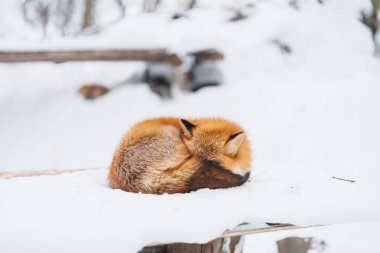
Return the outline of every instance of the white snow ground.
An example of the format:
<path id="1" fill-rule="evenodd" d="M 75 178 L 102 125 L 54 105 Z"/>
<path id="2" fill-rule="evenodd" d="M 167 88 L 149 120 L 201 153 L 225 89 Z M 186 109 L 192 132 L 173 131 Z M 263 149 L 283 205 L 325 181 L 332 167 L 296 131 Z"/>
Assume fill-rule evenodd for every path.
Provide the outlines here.
<path id="1" fill-rule="evenodd" d="M 358 20 L 360 9 L 369 5 L 366 1 L 327 1 L 323 6 L 312 0 L 302 1 L 299 11 L 289 7 L 286 1 L 257 1 L 249 19 L 234 23 L 225 22 L 231 13 L 221 8 L 198 8 L 189 13 L 190 18 L 170 22 L 167 14 L 142 14 L 129 17 L 96 36 L 59 39 L 54 37 L 43 41 L 21 22 L 9 25 L 10 14 L 0 16 L 0 50 L 89 48 L 146 47 L 167 46 L 174 51 L 183 52 L 215 46 L 227 54 L 224 69 L 226 82 L 223 87 L 205 89 L 195 94 L 176 93 L 174 100 L 162 102 L 143 85 L 133 85 L 120 89 L 92 102 L 84 101 L 75 91 L 85 82 L 102 82 L 109 85 L 123 79 L 143 65 L 139 63 L 68 63 L 57 65 L 49 63 L 17 64 L 0 64 L 0 171 L 60 168 L 108 167 L 121 134 L 137 121 L 150 117 L 174 115 L 186 117 L 203 116 L 223 116 L 241 123 L 250 135 L 255 155 L 252 181 L 240 188 L 221 190 L 202 190 L 191 194 L 155 196 L 127 193 L 107 188 L 105 170 L 83 172 L 64 175 L 0 180 L 0 252 L 48 252 L 90 251 L 95 252 L 134 252 L 147 243 L 172 241 L 205 242 L 241 222 L 287 222 L 303 225 L 372 221 L 342 228 L 352 231 L 364 227 L 368 234 L 376 234 L 376 225 L 380 219 L 379 183 L 380 153 L 380 61 L 373 57 L 373 47 L 369 32 Z M 342 226 L 327 233 L 315 228 L 304 233 L 323 237 L 326 242 L 337 240 L 356 240 L 358 233 L 340 233 Z M 246 247 L 256 247 L 270 241 L 267 252 L 272 252 L 276 234 L 249 239 Z M 282 54 L 273 43 L 274 38 L 290 44 L 293 54 Z M 353 179 L 355 183 L 338 181 L 331 176 Z M 358 252 L 355 247 L 346 247 L 344 252 Z M 379 251 L 374 244 L 371 252 Z M 257 238 L 264 238 L 260 245 Z M 0 14 L 6 12 L 0 6 Z M 9 5 L 12 1 L 0 2 Z"/>
<path id="2" fill-rule="evenodd" d="M 70 252 L 79 250 L 83 252 L 136 252 L 143 246 L 151 243 L 180 241 L 193 242 L 206 242 L 218 236 L 228 228 L 232 228 L 244 221 L 249 222 L 286 222 L 302 225 L 337 224 L 341 223 L 379 220 L 380 203 L 374 200 L 378 198 L 375 186 L 367 181 L 359 181 L 355 183 L 336 181 L 328 175 L 315 170 L 300 168 L 289 168 L 279 165 L 258 162 L 255 167 L 256 173 L 246 185 L 232 189 L 218 190 L 203 189 L 190 194 L 158 195 L 133 194 L 111 189 L 106 185 L 106 170 L 81 172 L 56 176 L 44 176 L 31 178 L 19 178 L 0 181 L 0 205 L 1 209 L 0 224 L 0 245 L 4 252 L 21 252 L 25 250 L 44 252 Z M 329 238 L 323 238 L 329 243 Z"/>

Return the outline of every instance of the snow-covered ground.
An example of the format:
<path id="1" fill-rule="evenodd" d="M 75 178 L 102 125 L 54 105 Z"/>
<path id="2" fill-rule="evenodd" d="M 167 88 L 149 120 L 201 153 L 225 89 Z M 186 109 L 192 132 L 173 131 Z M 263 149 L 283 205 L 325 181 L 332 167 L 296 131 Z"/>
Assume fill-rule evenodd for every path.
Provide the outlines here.
<path id="1" fill-rule="evenodd" d="M 228 228 L 232 228 L 243 222 L 287 222 L 300 225 L 336 224 L 379 220 L 380 203 L 376 201 L 379 192 L 374 184 L 362 179 L 355 183 L 344 182 L 333 179 L 329 175 L 313 169 L 301 167 L 289 167 L 268 163 L 256 162 L 255 173 L 250 182 L 241 187 L 231 189 L 217 190 L 204 189 L 188 194 L 158 195 L 133 194 L 111 189 L 106 184 L 106 170 L 80 172 L 55 176 L 44 176 L 32 178 L 19 178 L 0 181 L 0 205 L 1 209 L 0 224 L 0 247 L 6 252 L 29 250 L 43 252 L 70 252 L 79 250 L 85 252 L 124 252 L 126 248 L 131 252 L 136 252 L 145 245 L 152 243 L 181 241 L 190 242 L 206 242 L 219 236 Z M 329 244 L 329 236 L 323 238 Z M 18 243 L 21 237 L 22 245 Z M 378 229 L 373 227 L 374 232 Z"/>
<path id="2" fill-rule="evenodd" d="M 373 56 L 374 49 L 369 32 L 358 20 L 360 10 L 369 6 L 369 1 L 326 1 L 323 5 L 311 0 L 300 1 L 299 11 L 290 7 L 286 0 L 257 1 L 248 19 L 233 23 L 227 22 L 232 12 L 217 6 L 197 8 L 188 13 L 189 17 L 171 22 L 168 13 L 131 15 L 95 36 L 82 36 L 63 38 L 52 37 L 44 40 L 19 20 L 11 28 L 9 20 L 18 15 L 9 0 L 0 3 L 0 50 L 89 48 L 166 47 L 175 52 L 184 52 L 215 46 L 226 54 L 224 63 L 225 83 L 223 87 L 209 88 L 194 94 L 176 92 L 173 100 L 163 102 L 142 85 L 126 86 L 92 102 L 83 100 L 76 91 L 84 83 L 98 82 L 110 85 L 124 79 L 144 65 L 137 63 L 94 62 L 90 63 L 66 63 L 0 64 L 0 171 L 66 168 L 108 167 L 120 136 L 133 124 L 148 117 L 167 116 L 223 116 L 242 124 L 251 139 L 255 160 L 251 181 L 242 187 L 224 190 L 202 190 L 191 194 L 154 196 L 128 193 L 109 189 L 106 184 L 106 169 L 55 176 L 0 180 L 0 252 L 21 252 L 25 250 L 44 252 L 90 251 L 95 252 L 135 252 L 144 245 L 153 242 L 182 241 L 207 241 L 241 222 L 281 222 L 299 224 L 333 224 L 369 221 L 363 223 L 306 230 L 305 234 L 342 245 L 345 238 L 353 243 L 360 234 L 340 231 L 364 228 L 366 232 L 358 241 L 367 241 L 366 234 L 374 236 L 380 216 L 380 171 L 380 99 L 380 61 Z M 275 235 L 251 236 L 247 241 L 247 251 L 274 252 L 275 241 L 293 232 L 282 232 Z M 291 46 L 292 54 L 283 54 L 274 43 L 275 38 Z M 337 180 L 333 176 L 355 180 L 355 184 Z M 358 252 L 355 247 L 345 247 L 344 252 Z M 368 250 L 377 253 L 377 245 Z M 8 13 L 1 5 L 8 5 Z M 265 248 L 266 241 L 272 245 Z"/>

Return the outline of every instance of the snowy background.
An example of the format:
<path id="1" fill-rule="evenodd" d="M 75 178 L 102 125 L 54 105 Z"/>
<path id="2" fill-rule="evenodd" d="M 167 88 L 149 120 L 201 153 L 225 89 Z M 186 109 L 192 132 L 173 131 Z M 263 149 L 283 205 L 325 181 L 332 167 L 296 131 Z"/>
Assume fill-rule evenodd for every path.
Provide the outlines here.
<path id="1" fill-rule="evenodd" d="M 325 252 L 380 252 L 378 230 L 380 219 L 380 99 L 380 60 L 374 56 L 375 49 L 370 32 L 359 20 L 361 11 L 371 8 L 370 0 L 325 0 L 322 4 L 315 0 L 199 1 L 195 8 L 186 12 L 187 17 L 173 21 L 170 16 L 182 9 L 184 1 L 165 1 L 153 14 L 141 11 L 141 1 L 127 1 L 126 15 L 122 19 L 112 1 L 100 1 L 97 14 L 100 32 L 92 34 L 77 34 L 75 25 L 64 38 L 52 23 L 47 26 L 45 38 L 41 27 L 25 22 L 17 0 L 1 0 L 0 5 L 0 51 L 63 49 L 166 48 L 181 54 L 195 50 L 213 47 L 222 51 L 226 57 L 223 66 L 225 81 L 222 87 L 207 88 L 191 94 L 176 90 L 172 100 L 163 101 L 150 91 L 147 85 L 127 85 L 94 101 L 86 101 L 76 92 L 82 84 L 96 82 L 111 86 L 143 68 L 143 63 L 121 62 L 92 62 L 0 64 L 0 171 L 34 170 L 101 167 L 105 169 L 55 176 L 9 179 L 0 179 L 0 252 L 23 252 L 27 249 L 40 252 L 106 252 L 135 252 L 148 243 L 180 241 L 205 242 L 242 222 L 279 222 L 303 225 L 340 224 L 327 227 L 249 236 L 246 242 L 246 252 L 276 252 L 275 241 L 290 235 L 311 236 L 325 240 L 329 246 Z M 251 140 L 254 156 L 253 172 L 250 182 L 239 188 L 223 190 L 202 190 L 188 194 L 155 196 L 129 193 L 108 189 L 106 182 L 106 171 L 121 135 L 137 121 L 156 116 L 176 116 L 187 117 L 220 116 L 234 120 L 245 128 Z M 235 22 L 229 22 L 236 8 L 241 8 L 248 18 Z M 280 41 L 291 48 L 291 53 L 282 52 L 273 40 Z M 351 178 L 355 183 L 336 180 L 331 177 Z"/>

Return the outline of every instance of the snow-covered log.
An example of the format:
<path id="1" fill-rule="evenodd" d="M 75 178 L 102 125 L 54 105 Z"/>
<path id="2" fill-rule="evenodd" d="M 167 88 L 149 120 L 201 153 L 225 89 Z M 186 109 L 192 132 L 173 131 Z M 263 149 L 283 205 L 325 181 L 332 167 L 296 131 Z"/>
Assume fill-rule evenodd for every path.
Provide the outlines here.
<path id="1" fill-rule="evenodd" d="M 114 49 L 112 50 L 84 50 L 62 51 L 52 51 L 18 52 L 6 51 L 0 52 L 0 62 L 12 63 L 23 62 L 39 62 L 46 61 L 60 63 L 71 61 L 139 61 L 162 62 L 166 62 L 175 65 L 181 65 L 181 60 L 177 55 L 169 52 L 165 49 Z"/>

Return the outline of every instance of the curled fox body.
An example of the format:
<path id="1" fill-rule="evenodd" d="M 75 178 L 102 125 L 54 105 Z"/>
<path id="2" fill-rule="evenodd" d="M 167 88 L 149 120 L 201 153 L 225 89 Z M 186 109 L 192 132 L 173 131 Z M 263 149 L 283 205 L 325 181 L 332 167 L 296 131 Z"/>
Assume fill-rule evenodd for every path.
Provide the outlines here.
<path id="1" fill-rule="evenodd" d="M 218 118 L 185 120 L 178 118 L 158 118 L 143 121 L 133 126 L 123 137 L 114 155 L 108 177 L 110 186 L 115 189 L 120 189 L 130 192 L 137 192 L 158 194 L 169 193 L 183 193 L 192 191 L 202 188 L 224 188 L 242 185 L 249 178 L 251 165 L 251 153 L 248 140 L 242 128 L 238 125 L 227 120 Z"/>

